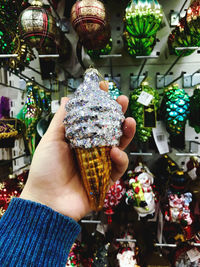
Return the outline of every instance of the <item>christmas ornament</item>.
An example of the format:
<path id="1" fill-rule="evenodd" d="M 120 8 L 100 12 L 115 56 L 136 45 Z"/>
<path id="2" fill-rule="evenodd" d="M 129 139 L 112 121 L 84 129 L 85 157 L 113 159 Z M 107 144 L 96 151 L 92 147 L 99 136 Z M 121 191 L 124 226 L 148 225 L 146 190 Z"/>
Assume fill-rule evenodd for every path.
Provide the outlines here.
<path id="1" fill-rule="evenodd" d="M 151 137 L 152 129 L 154 127 L 156 127 L 156 117 L 157 117 L 156 113 L 158 109 L 159 105 L 159 95 L 157 91 L 149 86 L 147 82 L 143 82 L 140 87 L 141 88 L 133 89 L 135 90 L 130 93 L 130 104 L 131 115 L 136 121 L 136 139 L 140 142 L 147 142 L 150 137 Z M 152 98 L 151 103 L 146 106 L 138 102 L 138 99 L 142 93 L 143 92 L 145 92 L 149 94 Z"/>
<path id="2" fill-rule="evenodd" d="M 161 106 L 161 115 L 166 124 L 166 128 L 170 135 L 171 146 L 174 147 L 180 148 L 184 148 L 184 133 L 186 121 L 188 119 L 190 104 L 189 97 L 187 93 L 182 89 L 178 89 L 178 85 L 172 85 L 172 86 L 165 90 L 163 100 Z"/>
<path id="3" fill-rule="evenodd" d="M 1 218 L 7 209 L 10 202 L 13 197 L 19 197 L 22 190 L 26 182 L 28 176 L 28 172 L 26 171 L 24 171 L 24 172 L 17 176 L 10 175 L 3 183 L 0 183 L 0 218 Z M 22 185 L 23 183 L 23 187 Z"/>
<path id="4" fill-rule="evenodd" d="M 119 262 L 119 267 L 125 267 L 123 266 L 130 267 L 139 267 L 139 265 L 137 265 L 136 254 L 135 256 L 135 251 L 128 247 L 126 248 L 125 248 L 118 252 L 117 256 L 118 264 Z"/>
<path id="5" fill-rule="evenodd" d="M 192 96 L 190 98 L 190 106 L 189 121 L 189 125 L 197 132 L 195 133 L 200 133 L 200 85 L 198 85 L 194 91 Z"/>
<path id="6" fill-rule="evenodd" d="M 110 243 L 106 243 L 108 244 L 102 246 L 97 252 L 92 265 L 94 267 L 99 267 L 103 266 L 107 267 L 109 266 L 108 263 L 108 249 L 110 245 Z"/>
<path id="7" fill-rule="evenodd" d="M 73 6 L 71 12 L 71 22 L 73 27 L 79 36 L 81 41 L 86 49 L 90 50 L 91 49 L 97 50 L 104 49 L 109 42 L 111 35 L 109 21 L 107 12 L 106 12 L 104 4 L 101 1 L 97 0 L 92 1 L 88 0 L 81 0 L 83 1 L 78 0 Z"/>
<path id="8" fill-rule="evenodd" d="M 199 46 L 200 44 L 199 39 L 190 33 L 186 26 L 186 19 L 184 18 L 182 18 L 179 23 L 169 36 L 168 39 L 168 45 L 170 53 L 178 56 L 188 56 L 192 54 L 195 50 L 190 50 L 192 49 L 186 50 L 178 50 L 175 48 L 180 47 L 192 47 Z"/>
<path id="9" fill-rule="evenodd" d="M 131 35 L 130 34 L 128 31 L 124 31 L 123 35 L 124 45 L 126 49 L 131 56 L 149 56 L 153 50 L 154 47 L 156 43 L 156 38 L 155 36 L 151 36 L 147 38 L 146 37 L 142 38 L 135 37 Z"/>
<path id="10" fill-rule="evenodd" d="M 108 223 L 109 225 L 112 221 L 111 215 L 113 215 L 115 207 L 119 204 L 122 198 L 125 193 L 126 192 L 124 183 L 123 183 L 122 179 L 120 179 L 112 185 L 106 195 L 104 202 L 104 212 L 107 216 L 108 214 Z"/>
<path id="11" fill-rule="evenodd" d="M 3 139 L 15 137 L 18 135 L 18 131 L 16 130 L 14 126 L 8 123 L 4 123 L 4 122 L 2 119 L 0 122 L 0 139 Z"/>
<path id="12" fill-rule="evenodd" d="M 117 100 L 118 97 L 122 94 L 121 92 L 117 87 L 116 83 L 113 81 L 109 81 L 109 86 L 108 91 L 112 99 Z"/>
<path id="13" fill-rule="evenodd" d="M 67 262 L 66 267 L 68 266 L 75 267 L 80 267 L 81 261 L 80 255 L 81 251 L 81 245 L 79 241 L 76 241 L 72 246 L 72 247 L 69 253 Z"/>
<path id="14" fill-rule="evenodd" d="M 150 55 L 155 45 L 156 41 L 156 34 L 159 29 L 161 25 L 162 19 L 162 13 L 161 8 L 157 1 L 151 0 L 153 1 L 145 0 L 131 0 L 128 5 L 125 11 L 124 23 L 125 23 L 124 31 L 123 36 L 125 47 L 128 52 L 131 56 L 146 56 Z"/>
<path id="15" fill-rule="evenodd" d="M 34 0 L 31 4 L 31 6 L 25 9 L 21 14 L 19 18 L 19 28 L 21 36 L 31 47 L 35 47 L 39 50 L 43 48 L 44 47 L 49 47 L 53 49 L 55 46 L 55 38 L 57 27 L 56 29 L 56 24 L 55 20 L 49 11 L 45 8 L 43 6 L 42 2 L 39 0 Z"/>
<path id="16" fill-rule="evenodd" d="M 154 178 L 150 171 L 149 170 L 146 166 L 140 165 L 133 170 L 135 171 L 130 171 L 128 172 L 130 189 L 126 192 L 126 203 L 128 204 L 132 204 L 140 217 L 145 217 L 148 215 L 153 216 L 155 211 L 155 197 L 152 186 L 153 186 Z"/>
<path id="17" fill-rule="evenodd" d="M 177 170 L 172 173 L 171 174 L 169 178 L 169 182 L 170 190 L 172 190 L 174 192 L 182 192 L 186 189 L 186 185 L 188 181 L 187 177 L 184 172 L 180 170 Z"/>
<path id="18" fill-rule="evenodd" d="M 141 38 L 153 36 L 156 34 L 159 29 L 161 25 L 162 19 L 162 12 L 161 7 L 157 1 L 155 0 L 131 0 L 128 5 L 125 11 L 125 28 L 132 36 Z"/>
<path id="19" fill-rule="evenodd" d="M 200 252 L 198 248 L 196 247 L 191 246 L 187 244 L 183 244 L 180 248 L 179 246 L 175 252 L 174 259 L 174 266 L 177 267 L 199 267 L 200 265 L 200 257 L 198 257 L 198 256 Z M 196 256 L 196 260 L 194 257 L 194 261 L 191 261 L 191 259 L 189 256 L 189 255 Z"/>
<path id="20" fill-rule="evenodd" d="M 200 178 L 200 162 L 198 158 L 198 157 L 193 156 L 191 157 L 190 158 L 188 162 L 187 160 L 186 167 L 187 173 L 190 177 L 192 180 L 196 180 L 199 176 Z"/>
<path id="21" fill-rule="evenodd" d="M 74 98 L 70 99 L 66 106 L 67 115 L 66 116 L 64 122 L 66 129 L 66 136 L 73 148 L 75 148 L 76 155 L 78 160 L 81 174 L 91 205 L 92 209 L 99 210 L 103 208 L 104 200 L 108 189 L 111 172 L 111 168 L 110 151 L 112 146 L 119 144 L 119 140 L 122 134 L 122 130 L 121 129 L 124 118 L 121 107 L 117 102 L 111 99 L 108 93 L 99 88 L 99 82 L 98 71 L 94 69 L 88 69 L 85 74 L 83 83 L 79 86 L 74 95 Z"/>
<path id="22" fill-rule="evenodd" d="M 200 30 L 199 26 L 200 20 L 200 2 L 198 1 L 193 1 L 193 2 L 187 10 L 186 17 L 187 25 L 189 29 L 191 35 L 196 37 L 199 38 L 200 34 Z"/>
<path id="23" fill-rule="evenodd" d="M 110 54 L 110 53 L 112 49 L 112 38 L 110 38 L 109 43 L 106 44 L 106 46 L 100 49 L 92 49 L 88 50 L 86 49 L 87 54 L 92 58 L 94 59 L 98 59 L 101 55 L 106 55 Z"/>
<path id="24" fill-rule="evenodd" d="M 34 82 L 28 82 L 27 85 L 27 98 L 25 104 L 23 108 L 23 119 L 26 126 L 26 137 L 28 141 L 30 151 L 31 155 L 33 155 L 36 147 L 36 142 L 35 144 L 36 138 L 36 126 L 40 118 L 41 114 L 41 108 L 42 107 L 38 106 L 39 101 L 38 99 L 36 85 L 34 88 Z"/>
<path id="25" fill-rule="evenodd" d="M 189 206 L 192 201 L 192 194 L 188 192 L 187 193 L 181 194 L 180 195 L 169 193 L 168 197 L 169 205 L 169 210 L 167 211 L 165 211 L 165 218 L 166 220 L 171 222 L 180 223 L 185 226 L 187 225 L 191 225 L 193 221 L 191 217 Z"/>

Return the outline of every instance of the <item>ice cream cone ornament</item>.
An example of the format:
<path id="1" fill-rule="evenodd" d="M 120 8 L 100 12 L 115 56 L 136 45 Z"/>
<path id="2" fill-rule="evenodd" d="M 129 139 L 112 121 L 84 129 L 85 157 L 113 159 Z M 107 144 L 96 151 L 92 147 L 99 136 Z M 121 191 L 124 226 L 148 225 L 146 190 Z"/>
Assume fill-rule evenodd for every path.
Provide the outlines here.
<path id="1" fill-rule="evenodd" d="M 111 170 L 111 166 L 110 151 L 113 146 L 118 146 L 122 132 L 122 124 L 125 118 L 124 117 L 121 106 L 116 101 L 111 99 L 110 95 L 106 92 L 100 89 L 99 84 L 99 74 L 97 70 L 91 67 L 90 69 L 86 70 L 83 83 L 77 88 L 73 98 L 70 99 L 66 105 L 66 116 L 64 120 L 66 136 L 70 143 L 71 147 L 75 149 L 77 160 L 78 161 L 81 175 L 92 209 L 97 211 L 103 208 L 104 201 L 109 185 Z"/>

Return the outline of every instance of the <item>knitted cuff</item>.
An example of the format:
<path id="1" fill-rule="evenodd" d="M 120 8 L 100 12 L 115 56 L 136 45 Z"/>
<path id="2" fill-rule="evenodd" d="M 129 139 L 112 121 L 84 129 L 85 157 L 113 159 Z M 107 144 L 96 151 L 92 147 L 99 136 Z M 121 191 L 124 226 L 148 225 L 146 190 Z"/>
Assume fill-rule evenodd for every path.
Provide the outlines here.
<path id="1" fill-rule="evenodd" d="M 13 198 L 6 212 L 0 221 L 0 258 L 1 266 L 13 266 L 17 267 L 24 266 L 43 266 L 41 267 L 50 266 L 61 267 L 66 265 L 68 255 L 72 245 L 80 231 L 80 227 L 78 223 L 72 219 L 61 214 L 44 205 L 31 201 L 18 198 Z"/>

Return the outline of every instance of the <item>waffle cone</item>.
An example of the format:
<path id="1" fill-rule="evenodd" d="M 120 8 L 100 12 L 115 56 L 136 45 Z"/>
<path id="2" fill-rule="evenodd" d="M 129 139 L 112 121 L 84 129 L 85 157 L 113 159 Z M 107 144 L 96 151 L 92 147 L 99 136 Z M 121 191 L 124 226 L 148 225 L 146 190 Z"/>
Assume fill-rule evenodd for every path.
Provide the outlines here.
<path id="1" fill-rule="evenodd" d="M 78 161 L 81 174 L 85 189 L 87 193 L 90 203 L 92 210 L 98 211 L 102 209 L 104 204 L 104 200 L 110 183 L 111 169 L 111 162 L 110 153 L 111 147 L 107 146 L 102 147 L 97 147 L 89 149 L 79 148 L 75 148 L 76 156 Z"/>

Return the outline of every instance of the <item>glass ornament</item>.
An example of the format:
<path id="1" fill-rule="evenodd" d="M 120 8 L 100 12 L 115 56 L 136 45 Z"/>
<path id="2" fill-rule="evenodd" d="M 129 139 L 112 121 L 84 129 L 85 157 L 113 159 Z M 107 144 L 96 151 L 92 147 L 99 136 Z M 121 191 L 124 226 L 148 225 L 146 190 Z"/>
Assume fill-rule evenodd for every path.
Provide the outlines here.
<path id="1" fill-rule="evenodd" d="M 108 44 L 106 44 L 106 46 L 104 48 L 100 49 L 90 49 L 88 50 L 86 49 L 87 54 L 93 59 L 97 59 L 101 56 L 99 55 L 106 55 L 110 54 L 110 53 L 112 49 L 112 39 L 111 37 Z"/>
<path id="2" fill-rule="evenodd" d="M 149 106 L 153 105 L 153 113 L 155 113 L 155 117 L 156 119 L 156 114 L 159 107 L 159 95 L 157 91 L 153 88 L 150 87 L 147 82 L 144 82 L 139 88 L 135 89 L 130 93 L 129 102 L 130 109 L 131 113 L 131 115 L 136 121 L 136 133 L 135 138 L 140 142 L 147 142 L 151 136 L 152 134 L 152 127 L 145 127 L 144 109 L 144 105 L 143 105 L 137 101 L 142 91 L 146 92 L 153 96 L 153 98 L 150 103 Z"/>
<path id="3" fill-rule="evenodd" d="M 108 14 L 103 3 L 98 0 L 93 0 L 92 2 L 89 0 L 78 0 L 73 6 L 71 12 L 71 22 L 73 27 L 77 33 L 84 46 L 88 50 L 93 50 L 104 49 L 109 42 L 111 36 L 111 32 L 109 22 Z"/>

